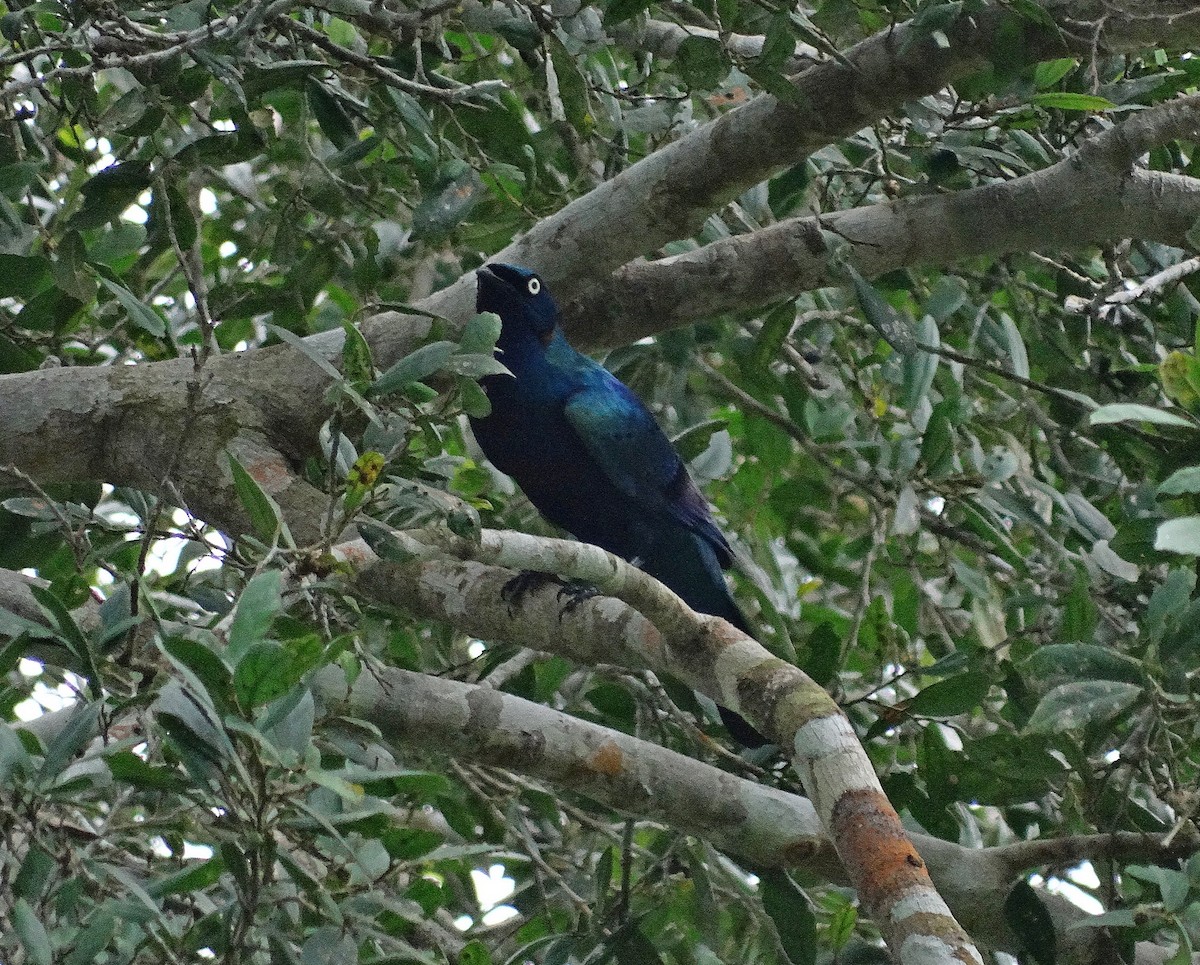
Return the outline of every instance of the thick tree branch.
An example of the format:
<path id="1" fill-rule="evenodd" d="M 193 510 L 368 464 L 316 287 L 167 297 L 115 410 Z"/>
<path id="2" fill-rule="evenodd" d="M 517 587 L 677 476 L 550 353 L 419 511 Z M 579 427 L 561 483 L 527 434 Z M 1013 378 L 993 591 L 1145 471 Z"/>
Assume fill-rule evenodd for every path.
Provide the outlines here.
<path id="1" fill-rule="evenodd" d="M 365 669 L 348 688 L 341 668 L 329 667 L 313 682 L 314 690 L 326 702 L 345 706 L 351 714 L 377 725 L 387 739 L 482 764 L 491 764 L 541 779 L 627 813 L 657 821 L 706 840 L 757 867 L 802 867 L 828 880 L 845 881 L 844 871 L 808 800 L 739 777 L 660 746 L 493 689 L 391 668 Z"/>
<path id="2" fill-rule="evenodd" d="M 745 716 L 757 729 L 791 751 L 792 761 L 827 833 L 831 838 L 868 915 L 877 923 L 897 961 L 941 963 L 981 961 L 978 953 L 934 887 L 924 863 L 911 844 L 851 726 L 827 693 L 796 667 L 781 660 L 724 621 L 695 613 L 652 576 L 592 545 L 484 529 L 477 542 L 439 532 L 393 533 L 373 539 L 381 553 L 410 561 L 368 564 L 358 577 L 356 587 L 376 601 L 450 622 L 461 630 L 487 639 L 511 639 L 587 662 L 610 660 L 670 673 Z M 488 564 L 553 573 L 594 583 L 602 592 L 621 596 L 592 598 L 566 610 L 554 603 L 557 586 L 530 593 L 525 624 L 519 637 L 502 601 L 502 590 L 515 573 Z M 362 565 L 367 556 L 351 548 L 345 557 Z"/>
<path id="3" fill-rule="evenodd" d="M 394 669 L 365 671 L 348 688 L 341 670 L 328 667 L 314 682 L 314 689 L 324 699 L 379 727 L 384 738 L 475 763 L 495 765 L 546 781 L 558 789 L 574 791 L 613 808 L 701 838 L 750 864 L 751 868 L 798 868 L 832 882 L 845 882 L 845 874 L 809 800 L 750 781 L 659 746 L 494 690 Z M 912 836 L 934 880 L 956 916 L 980 943 L 1015 954 L 1024 949 L 1005 921 L 1002 897 L 1027 868 L 1046 863 L 1073 864 L 1091 857 L 1122 855 L 1126 860 L 1170 861 L 1190 853 L 1190 848 L 1161 849 L 1157 839 L 1135 834 L 1081 836 L 974 850 L 922 834 Z M 1060 965 L 1093 963 L 1098 935 L 1080 926 L 1087 914 L 1064 899 L 1048 893 L 1042 895 L 1055 920 Z M 540 600 L 517 606 L 511 620 L 516 634 L 526 621 L 538 619 Z"/>
<path id="4" fill-rule="evenodd" d="M 713 210 L 816 150 L 865 127 L 904 102 L 935 92 L 984 64 L 1003 38 L 1005 50 L 1019 49 L 1030 62 L 1067 52 L 1059 32 L 1023 20 L 998 3 L 943 27 L 949 46 L 904 24 L 883 31 L 849 49 L 843 57 L 814 65 L 793 78 L 796 95 L 784 101 L 765 93 L 668 144 L 542 221 L 494 258 L 535 268 L 562 299 L 575 297 L 605 280 L 621 265 L 668 242 L 694 233 Z M 467 318 L 474 300 L 474 279 L 467 275 L 420 306 L 452 319 Z M 403 327 L 366 324 L 365 329 L 378 357 L 386 362 L 403 355 L 411 344 Z M 1023 42 L 1014 46 L 1014 31 Z"/>
<path id="5" fill-rule="evenodd" d="M 991 7 L 948 26 L 949 48 L 912 34 L 906 25 L 884 32 L 850 49 L 842 61 L 818 64 L 796 77 L 797 99 L 785 103 L 765 94 L 663 148 L 542 222 L 497 257 L 540 267 L 561 298 L 569 301 L 634 257 L 691 232 L 715 207 L 810 152 L 877 119 L 904 101 L 938 89 L 983 62 L 998 31 L 1016 26 L 1028 30 L 1026 53 L 1032 59 L 1062 49 L 1050 30 L 1031 28 L 1000 7 Z M 0 410 L 12 415 L 0 427 L 0 465 L 12 463 L 44 483 L 99 479 L 154 491 L 161 482 L 162 453 L 174 450 L 181 431 L 189 435 L 175 471 L 176 486 L 196 513 L 235 536 L 248 524 L 231 487 L 224 453 L 236 437 L 254 452 L 266 478 L 293 496 L 292 503 L 319 511 L 321 500 L 285 472 L 316 452 L 316 435 L 329 410 L 312 399 L 329 380 L 311 360 L 287 346 L 209 359 L 199 377 L 186 359 L 128 368 L 64 369 L 0 376 Z M 407 352 L 428 329 L 428 319 L 384 313 L 367 324 L 381 367 Z M 469 275 L 420 306 L 462 322 L 472 312 L 474 279 Z M 619 339 L 596 325 L 583 333 L 584 344 L 613 344 Z M 314 349 L 335 355 L 341 332 L 311 338 Z M 190 407 L 187 386 L 192 378 L 200 378 L 199 407 Z M 714 282 L 737 282 L 738 273 L 725 266 Z M 634 316 L 653 319 L 644 302 Z"/>
<path id="6" fill-rule="evenodd" d="M 720 39 L 719 32 L 712 29 L 683 25 L 665 21 L 651 19 L 641 24 L 628 22 L 617 27 L 615 33 L 618 40 L 632 47 L 669 58 L 674 57 L 682 43 L 690 37 Z M 724 47 L 735 56 L 748 59 L 757 57 L 761 54 L 765 41 L 765 36 L 730 33 L 723 38 Z M 820 52 L 810 45 L 797 44 L 793 55 L 786 61 L 781 69 L 786 75 L 797 73 L 822 59 Z"/>
<path id="7" fill-rule="evenodd" d="M 850 260 L 863 275 L 872 276 L 915 265 L 946 265 L 973 257 L 1033 250 L 1074 250 L 1130 237 L 1189 247 L 1188 234 L 1200 217 L 1200 179 L 1130 168 L 1136 158 L 1160 143 L 1200 134 L 1200 97 L 1190 97 L 1139 113 L 1091 140 L 1077 154 L 1043 170 L 1012 180 L 948 194 L 916 197 L 812 217 L 789 219 L 758 231 L 725 239 L 688 253 L 651 262 L 634 262 L 621 268 L 604 287 L 564 307 L 573 338 L 584 343 L 625 344 L 654 333 L 726 311 L 744 309 L 846 280 L 839 263 Z"/>
<path id="8" fill-rule="evenodd" d="M 345 705 L 351 713 L 376 725 L 387 739 L 477 763 L 501 766 L 581 794 L 622 811 L 701 837 L 756 867 L 794 867 L 834 882 L 845 881 L 845 874 L 809 800 L 749 781 L 672 751 L 483 686 L 465 684 L 391 668 L 368 668 L 348 689 L 342 670 L 331 666 L 318 673 L 311 685 L 324 701 Z M 1071 865 L 1091 857 L 1160 862 L 1184 857 L 1192 848 L 1179 842 L 1165 849 L 1159 837 L 1126 833 L 1025 842 L 979 850 L 924 836 L 913 836 L 935 882 L 957 917 L 977 939 L 997 949 L 1015 952 L 1021 948 L 1005 922 L 999 897 L 1031 867 Z M 1055 918 L 1061 963 L 1093 962 L 1093 942 L 1101 936 L 1070 925 L 1085 919 L 1079 909 L 1055 895 L 1042 895 Z M 492 601 L 510 627 L 504 636 L 523 638 L 558 609 L 550 586 L 539 597 L 539 591 L 513 605 Z M 30 578 L 0 569 L 0 602 L 30 622 L 50 626 L 28 591 Z M 21 725 L 48 744 L 75 713 L 70 708 Z M 90 604 L 75 614 L 80 622 L 95 618 Z M 508 580 L 512 571 L 502 570 L 497 579 Z"/>

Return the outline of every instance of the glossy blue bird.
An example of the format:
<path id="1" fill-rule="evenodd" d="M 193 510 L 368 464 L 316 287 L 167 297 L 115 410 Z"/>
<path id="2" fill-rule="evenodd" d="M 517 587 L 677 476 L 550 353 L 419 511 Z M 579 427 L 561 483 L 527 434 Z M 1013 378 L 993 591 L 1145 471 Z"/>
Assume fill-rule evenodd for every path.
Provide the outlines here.
<path id="1" fill-rule="evenodd" d="M 477 310 L 497 313 L 503 323 L 496 354 L 514 376 L 488 376 L 481 383 L 491 402 L 491 414 L 470 420 L 476 439 L 492 464 L 515 479 L 544 518 L 583 541 L 592 543 L 636 564 L 668 586 L 696 611 L 718 616 L 749 633 L 747 622 L 734 600 L 721 572 L 733 562 L 733 553 L 681 459 L 649 411 L 633 392 L 600 364 L 571 348 L 561 331 L 559 309 L 540 277 L 526 268 L 496 263 L 478 269 Z M 721 707 L 723 721 L 733 737 L 746 746 L 759 746 L 767 741 L 740 716 Z"/>

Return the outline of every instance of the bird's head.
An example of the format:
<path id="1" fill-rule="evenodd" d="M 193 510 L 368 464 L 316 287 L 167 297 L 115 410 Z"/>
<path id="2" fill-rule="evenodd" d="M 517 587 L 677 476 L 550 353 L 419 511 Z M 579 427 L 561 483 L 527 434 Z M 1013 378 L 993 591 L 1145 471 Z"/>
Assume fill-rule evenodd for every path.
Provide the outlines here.
<path id="1" fill-rule="evenodd" d="M 529 269 L 502 263 L 492 263 L 477 270 L 477 291 L 476 310 L 480 312 L 495 312 L 502 320 L 501 346 L 532 335 L 544 346 L 549 344 L 559 320 L 559 310 L 553 298 L 539 276 Z"/>

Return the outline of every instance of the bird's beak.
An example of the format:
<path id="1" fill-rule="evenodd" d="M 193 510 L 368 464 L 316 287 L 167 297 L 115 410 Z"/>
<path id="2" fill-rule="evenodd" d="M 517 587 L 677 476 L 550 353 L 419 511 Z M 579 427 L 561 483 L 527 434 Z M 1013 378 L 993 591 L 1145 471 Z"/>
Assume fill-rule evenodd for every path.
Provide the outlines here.
<path id="1" fill-rule="evenodd" d="M 476 270 L 477 280 L 477 292 L 476 311 L 484 311 L 485 300 L 488 295 L 500 295 L 508 286 L 489 266 L 485 265 Z"/>

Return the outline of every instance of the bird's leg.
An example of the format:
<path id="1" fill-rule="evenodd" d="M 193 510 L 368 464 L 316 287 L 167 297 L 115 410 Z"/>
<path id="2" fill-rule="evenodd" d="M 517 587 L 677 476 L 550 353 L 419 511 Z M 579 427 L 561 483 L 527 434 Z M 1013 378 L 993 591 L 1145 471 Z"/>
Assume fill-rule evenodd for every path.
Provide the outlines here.
<path id="1" fill-rule="evenodd" d="M 560 622 L 566 614 L 590 598 L 601 595 L 599 590 L 593 585 L 584 581 L 566 580 L 563 584 L 557 595 L 560 602 L 567 600 L 560 609 L 559 618 Z"/>
<path id="2" fill-rule="evenodd" d="M 558 600 L 563 604 L 560 610 L 559 619 L 586 600 L 599 594 L 598 590 L 592 585 L 583 581 L 566 580 L 555 574 L 532 570 L 523 570 L 507 582 L 501 590 L 501 596 L 508 606 L 510 617 L 526 595 L 547 584 L 558 584 L 560 588 L 557 595 Z"/>
<path id="3" fill-rule="evenodd" d="M 567 584 L 560 577 L 555 574 L 532 570 L 522 570 L 515 576 L 505 583 L 501 591 L 501 597 L 507 605 L 510 617 L 514 615 L 515 610 L 529 593 L 549 583 L 557 583 L 565 588 Z"/>

